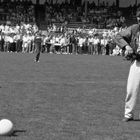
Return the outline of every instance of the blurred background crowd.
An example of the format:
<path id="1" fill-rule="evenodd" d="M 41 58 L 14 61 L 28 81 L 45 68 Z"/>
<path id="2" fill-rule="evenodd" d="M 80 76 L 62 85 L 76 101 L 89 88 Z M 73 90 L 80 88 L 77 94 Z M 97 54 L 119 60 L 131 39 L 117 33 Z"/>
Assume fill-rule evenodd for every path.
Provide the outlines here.
<path id="1" fill-rule="evenodd" d="M 123 50 L 120 50 L 118 46 L 113 42 L 113 37 L 120 31 L 128 27 L 128 26 L 136 21 L 135 15 L 140 6 L 136 0 L 135 4 L 125 8 L 120 8 L 118 0 L 111 5 L 107 2 L 101 2 L 98 0 L 97 6 L 94 2 L 90 3 L 87 1 L 80 1 L 72 0 L 59 3 L 57 1 L 53 2 L 53 0 L 46 0 L 44 4 L 40 4 L 38 0 L 34 3 L 30 0 L 4 0 L 0 0 L 0 51 L 5 52 L 20 52 L 24 53 L 26 52 L 30 53 L 34 53 L 35 50 L 34 45 L 34 39 L 38 32 L 42 39 L 42 52 L 50 53 L 65 54 L 87 54 L 94 55 L 92 54 L 103 55 L 123 55 Z"/>

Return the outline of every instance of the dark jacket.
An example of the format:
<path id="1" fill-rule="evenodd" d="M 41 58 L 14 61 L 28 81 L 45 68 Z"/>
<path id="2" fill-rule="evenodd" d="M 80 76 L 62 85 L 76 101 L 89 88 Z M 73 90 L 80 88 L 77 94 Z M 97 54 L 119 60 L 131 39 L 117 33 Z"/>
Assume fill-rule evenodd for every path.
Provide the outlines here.
<path id="1" fill-rule="evenodd" d="M 36 51 L 40 51 L 41 50 L 42 38 L 40 36 L 36 36 L 34 40 Z"/>
<path id="2" fill-rule="evenodd" d="M 70 36 L 70 43 L 75 44 L 76 44 L 76 39 L 73 35 L 71 38 Z"/>
<path id="3" fill-rule="evenodd" d="M 115 43 L 121 48 L 123 49 L 126 45 L 130 45 L 135 53 L 138 47 L 138 41 L 139 43 L 138 39 L 139 40 L 138 38 L 140 33 L 139 34 L 140 29 L 140 25 L 139 24 L 135 24 L 122 31 L 118 33 L 114 39 Z"/>

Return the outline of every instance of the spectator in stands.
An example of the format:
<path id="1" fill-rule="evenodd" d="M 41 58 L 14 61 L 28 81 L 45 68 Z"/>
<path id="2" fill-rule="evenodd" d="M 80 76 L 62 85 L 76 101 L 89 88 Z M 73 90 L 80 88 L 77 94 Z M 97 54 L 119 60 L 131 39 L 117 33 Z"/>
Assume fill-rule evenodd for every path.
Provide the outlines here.
<path id="1" fill-rule="evenodd" d="M 22 35 L 21 34 L 17 34 L 16 37 L 16 52 L 22 52 Z"/>
<path id="2" fill-rule="evenodd" d="M 92 36 L 89 36 L 88 43 L 89 41 L 88 50 L 88 54 L 93 55 L 94 49 L 93 41 L 94 41 Z"/>
<path id="3" fill-rule="evenodd" d="M 78 39 L 78 49 L 79 47 L 78 51 L 80 55 L 81 54 L 83 53 L 82 48 L 83 50 L 83 45 L 85 41 L 85 38 L 83 36 L 79 36 Z"/>
<path id="4" fill-rule="evenodd" d="M 70 37 L 70 46 L 71 44 L 70 49 L 70 53 L 75 54 L 76 53 L 77 55 L 77 48 L 76 50 L 77 41 L 75 35 L 72 34 Z"/>
<path id="5" fill-rule="evenodd" d="M 94 38 L 94 43 L 93 41 L 94 46 L 94 50 L 95 54 L 98 54 L 98 45 L 100 40 L 99 39 L 97 35 L 95 35 Z"/>
<path id="6" fill-rule="evenodd" d="M 0 51 L 2 51 L 3 53 L 4 49 L 4 36 L 2 32 L 0 32 Z"/>

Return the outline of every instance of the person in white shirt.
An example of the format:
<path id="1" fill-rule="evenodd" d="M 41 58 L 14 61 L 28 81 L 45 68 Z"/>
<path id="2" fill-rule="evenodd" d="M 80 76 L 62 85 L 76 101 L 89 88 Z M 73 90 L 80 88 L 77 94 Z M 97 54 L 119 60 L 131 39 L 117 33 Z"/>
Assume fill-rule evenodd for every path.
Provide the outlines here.
<path id="1" fill-rule="evenodd" d="M 94 41 L 92 36 L 90 36 L 88 40 L 89 43 L 88 48 L 88 54 L 93 55 L 94 49 L 93 41 Z"/>
<path id="2" fill-rule="evenodd" d="M 106 50 L 107 40 L 105 36 L 101 38 L 101 47 L 102 51 L 101 49 L 103 55 L 107 54 L 106 53 Z"/>
<path id="3" fill-rule="evenodd" d="M 0 28 L 1 32 L 4 32 L 4 28 L 5 28 L 3 24 L 1 26 L 0 24 Z"/>
<path id="4" fill-rule="evenodd" d="M 15 38 L 16 40 L 16 52 L 21 52 L 22 50 L 22 35 L 21 34 L 17 34 Z"/>
<path id="5" fill-rule="evenodd" d="M 48 35 L 46 35 L 43 40 L 43 42 L 45 46 L 45 52 L 50 53 L 50 45 L 51 47 L 50 42 L 50 36 Z"/>
<path id="6" fill-rule="evenodd" d="M 22 52 L 24 53 L 27 52 L 28 46 L 28 38 L 26 33 L 23 37 Z"/>
<path id="7" fill-rule="evenodd" d="M 6 34 L 10 34 L 9 29 L 10 27 L 7 25 L 5 25 L 4 28 L 4 33 Z"/>
<path id="8" fill-rule="evenodd" d="M 66 54 L 66 48 L 67 42 L 67 38 L 64 34 L 64 37 L 63 35 L 60 41 L 61 47 L 61 52 L 65 54 Z"/>
<path id="9" fill-rule="evenodd" d="M 84 42 L 85 42 L 85 38 L 83 38 L 82 36 L 78 38 L 78 42 L 79 50 L 79 54 L 82 54 L 82 50 Z"/>
<path id="10" fill-rule="evenodd" d="M 31 49 L 32 45 L 31 42 L 32 44 L 32 38 L 31 33 L 28 33 L 27 36 L 27 52 L 31 53 L 32 51 L 32 47 Z"/>
<path id="11" fill-rule="evenodd" d="M 98 54 L 98 46 L 99 42 L 100 42 L 98 37 L 96 35 L 94 38 L 94 43 L 93 41 L 94 46 L 94 50 L 95 54 Z"/>
<path id="12" fill-rule="evenodd" d="M 13 44 L 13 39 L 10 35 L 6 35 L 5 37 L 5 41 L 4 50 L 7 52 L 11 52 L 12 51 L 11 46 L 12 42 Z"/>

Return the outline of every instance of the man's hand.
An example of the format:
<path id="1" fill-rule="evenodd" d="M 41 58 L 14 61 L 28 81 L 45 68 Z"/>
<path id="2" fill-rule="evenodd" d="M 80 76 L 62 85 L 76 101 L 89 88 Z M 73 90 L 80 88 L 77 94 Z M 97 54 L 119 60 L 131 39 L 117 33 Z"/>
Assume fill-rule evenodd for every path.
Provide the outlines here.
<path id="1" fill-rule="evenodd" d="M 132 48 L 128 45 L 126 46 L 125 47 L 125 59 L 131 61 L 135 60 L 136 59 Z"/>
<path id="2" fill-rule="evenodd" d="M 133 49 L 128 45 L 126 46 L 125 47 L 125 56 L 129 56 L 128 55 L 133 53 Z"/>
<path id="3" fill-rule="evenodd" d="M 137 48 L 137 53 L 140 54 L 140 47 Z"/>

